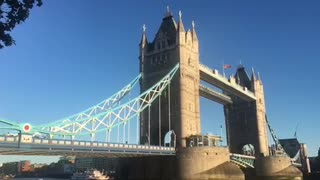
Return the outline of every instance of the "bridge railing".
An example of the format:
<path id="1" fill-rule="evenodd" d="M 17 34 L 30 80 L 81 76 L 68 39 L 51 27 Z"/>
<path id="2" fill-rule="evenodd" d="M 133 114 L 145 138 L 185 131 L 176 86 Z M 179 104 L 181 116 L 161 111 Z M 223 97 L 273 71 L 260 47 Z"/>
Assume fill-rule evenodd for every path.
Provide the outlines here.
<path id="1" fill-rule="evenodd" d="M 240 154 L 232 154 L 231 152 L 230 157 L 230 161 L 242 167 L 247 168 L 254 168 L 254 165 L 255 157 L 253 156 L 244 155 Z"/>
<path id="2" fill-rule="evenodd" d="M 240 154 L 238 154 L 230 153 L 230 156 L 235 157 L 243 158 L 250 159 L 255 159 L 255 156 L 251 156 Z"/>
<path id="3" fill-rule="evenodd" d="M 131 149 L 152 150 L 171 151 L 175 151 L 174 147 L 151 146 L 148 145 L 132 144 L 110 143 L 105 142 L 89 141 L 70 140 L 52 139 L 40 139 L 26 136 L 22 136 L 19 142 L 19 136 L 0 136 L 0 143 L 11 143 L 11 144 L 15 143 L 28 144 L 41 145 L 62 146 L 77 146 L 81 147 L 112 148 L 118 148 Z"/>
<path id="4" fill-rule="evenodd" d="M 200 70 L 202 70 L 206 72 L 208 74 L 213 76 L 220 81 L 236 89 L 241 92 L 245 93 L 246 94 L 252 98 L 255 99 L 255 97 L 254 93 L 247 89 L 247 88 L 240 85 L 230 79 L 229 79 L 224 76 L 220 74 L 219 74 L 217 70 L 214 70 L 202 64 L 200 64 Z"/>

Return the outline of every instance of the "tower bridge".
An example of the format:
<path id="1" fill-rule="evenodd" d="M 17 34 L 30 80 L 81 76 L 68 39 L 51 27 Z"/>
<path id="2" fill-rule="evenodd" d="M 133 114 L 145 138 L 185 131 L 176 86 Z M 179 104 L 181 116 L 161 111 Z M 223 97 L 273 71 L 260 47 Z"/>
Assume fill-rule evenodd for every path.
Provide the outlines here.
<path id="1" fill-rule="evenodd" d="M 65 155 L 111 157 L 131 157 L 127 166 L 131 179 L 156 179 L 160 178 L 165 179 L 244 179 L 244 175 L 238 166 L 255 169 L 255 176 L 286 176 L 301 177 L 301 172 L 293 166 L 291 160 L 284 152 L 276 155 L 270 154 L 270 148 L 268 142 L 266 113 L 263 86 L 261 78 L 254 73 L 249 78 L 244 67 L 239 65 L 235 75 L 227 78 L 216 70 L 200 64 L 199 51 L 199 40 L 197 36 L 196 28 L 193 22 L 191 30 L 185 30 L 182 20 L 182 15 L 180 11 L 177 23 L 168 9 L 152 42 L 148 40 L 144 26 L 140 43 L 139 62 L 140 74 L 127 85 L 109 98 L 81 112 L 60 120 L 41 125 L 23 124 L 15 123 L 5 120 L 0 120 L 0 130 L 11 130 L 18 133 L 14 136 L 7 134 L 0 135 L 0 154 L 26 154 Z M 224 105 L 228 148 L 214 145 L 204 146 L 194 146 L 189 138 L 201 136 L 200 96 Z M 140 95 L 122 104 L 121 103 L 138 83 L 140 87 Z M 243 149 L 246 145 L 250 145 L 254 152 L 251 156 L 245 155 Z M 216 91 L 201 84 L 202 80 L 220 89 L 222 93 Z M 128 142 L 133 131 L 136 131 L 135 135 L 137 140 L 134 144 Z M 132 130 L 131 125 L 136 123 L 136 130 Z M 88 140 L 78 139 L 85 136 Z M 103 140 L 97 138 L 103 136 Z M 153 163 L 157 159 L 157 164 Z"/>

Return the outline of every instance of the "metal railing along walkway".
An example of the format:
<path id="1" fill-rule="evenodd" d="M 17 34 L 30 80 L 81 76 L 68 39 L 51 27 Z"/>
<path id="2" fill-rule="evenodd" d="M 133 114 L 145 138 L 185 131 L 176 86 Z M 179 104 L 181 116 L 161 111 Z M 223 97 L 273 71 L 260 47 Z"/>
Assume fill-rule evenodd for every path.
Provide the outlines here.
<path id="1" fill-rule="evenodd" d="M 20 139 L 18 136 L 0 136 L 0 154 L 3 155 L 65 155 L 88 156 L 93 157 L 97 156 L 110 157 L 120 157 L 145 156 L 156 155 L 175 155 L 175 148 L 171 147 L 151 146 L 147 145 L 131 144 L 111 143 L 90 141 L 65 140 L 53 139 L 40 139 L 29 136 L 22 135 Z"/>

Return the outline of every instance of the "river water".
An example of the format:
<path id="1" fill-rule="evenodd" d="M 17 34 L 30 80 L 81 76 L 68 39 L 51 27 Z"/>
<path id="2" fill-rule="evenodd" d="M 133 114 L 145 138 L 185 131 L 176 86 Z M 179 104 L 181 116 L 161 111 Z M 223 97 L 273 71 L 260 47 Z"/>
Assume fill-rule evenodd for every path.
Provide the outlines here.
<path id="1" fill-rule="evenodd" d="M 46 178 L 15 178 L 15 180 L 40 180 L 38 179 L 47 180 L 68 180 L 66 179 L 62 179 Z M 302 180 L 299 178 L 287 178 L 284 177 L 280 178 L 274 178 L 260 179 L 259 177 L 259 180 Z"/>
<path id="2" fill-rule="evenodd" d="M 299 177 L 295 178 L 289 177 L 291 178 L 285 177 L 280 177 L 274 178 L 276 177 L 272 178 L 268 177 L 269 178 L 260 178 L 256 180 L 302 180 L 304 179 Z"/>
<path id="3" fill-rule="evenodd" d="M 40 180 L 38 179 L 42 180 L 40 179 L 45 180 L 69 180 L 67 179 L 62 179 L 48 178 L 14 178 L 14 180 Z"/>

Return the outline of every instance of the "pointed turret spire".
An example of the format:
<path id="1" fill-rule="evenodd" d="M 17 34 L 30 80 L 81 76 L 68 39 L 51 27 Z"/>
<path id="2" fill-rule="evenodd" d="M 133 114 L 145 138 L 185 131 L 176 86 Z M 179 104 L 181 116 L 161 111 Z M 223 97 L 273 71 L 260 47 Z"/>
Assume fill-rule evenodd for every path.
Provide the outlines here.
<path id="1" fill-rule="evenodd" d="M 260 73 L 258 71 L 258 80 L 261 81 Z"/>
<path id="2" fill-rule="evenodd" d="M 146 25 L 144 23 L 142 29 L 143 29 L 143 33 L 147 32 L 146 31 Z"/>
<path id="3" fill-rule="evenodd" d="M 164 18 L 171 17 L 173 16 L 170 10 L 170 8 L 167 4 L 165 16 Z"/>
<path id="4" fill-rule="evenodd" d="M 251 83 L 251 91 L 254 92 L 255 92 L 256 80 L 255 71 L 254 73 L 254 68 L 252 67 Z"/>
<path id="5" fill-rule="evenodd" d="M 180 10 L 179 12 L 179 20 L 177 28 L 177 37 L 176 35 L 177 41 L 176 39 L 177 44 L 185 44 L 186 42 L 186 34 L 182 20 L 182 14 Z M 191 39 L 191 35 L 190 33 L 190 37 Z"/>
<path id="6" fill-rule="evenodd" d="M 254 68 L 252 66 L 252 73 L 251 80 L 253 83 L 256 79 L 255 72 L 254 73 Z"/>
<path id="7" fill-rule="evenodd" d="M 182 13 L 183 12 L 179 11 L 179 17 L 178 30 L 180 32 L 185 32 L 184 26 L 182 20 Z"/>
<path id="8" fill-rule="evenodd" d="M 236 80 L 237 84 L 240 84 L 240 78 L 238 73 L 236 73 Z"/>
<path id="9" fill-rule="evenodd" d="M 147 43 L 146 30 L 146 25 L 144 24 L 142 28 L 142 30 L 143 30 L 141 39 L 140 44 L 141 48 L 143 48 L 147 45 L 148 41 Z"/>
<path id="10" fill-rule="evenodd" d="M 195 29 L 195 23 L 196 22 L 192 21 L 192 38 L 193 42 L 198 41 L 197 35 Z"/>

